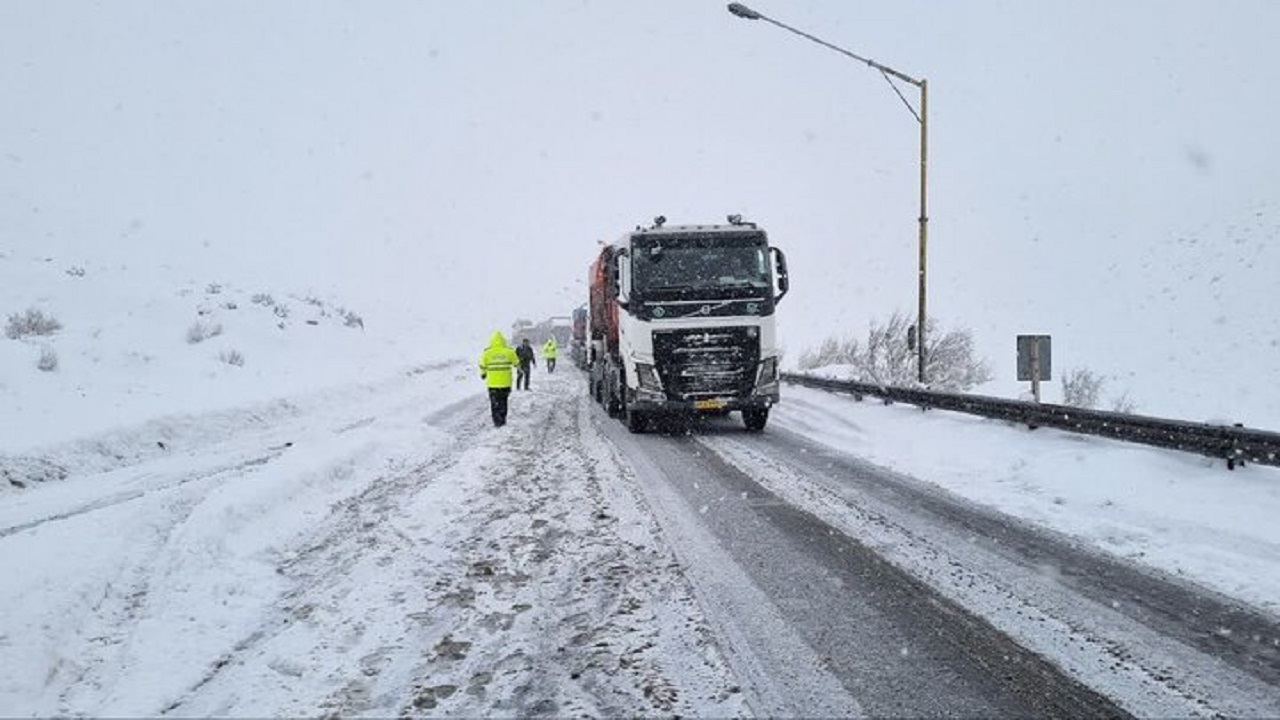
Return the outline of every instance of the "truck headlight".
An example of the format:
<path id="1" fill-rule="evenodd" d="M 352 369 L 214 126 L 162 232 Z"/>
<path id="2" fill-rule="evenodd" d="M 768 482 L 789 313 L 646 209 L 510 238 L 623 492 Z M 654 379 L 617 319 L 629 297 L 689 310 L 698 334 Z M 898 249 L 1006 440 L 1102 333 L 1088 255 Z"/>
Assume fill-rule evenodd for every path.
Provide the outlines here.
<path id="1" fill-rule="evenodd" d="M 644 395 L 662 397 L 663 393 L 662 385 L 653 365 L 642 363 L 636 363 L 636 376 L 638 385 L 637 392 Z"/>
<path id="2" fill-rule="evenodd" d="M 760 362 L 756 381 L 755 394 L 764 394 L 776 392 L 778 387 L 777 357 L 769 357 Z"/>

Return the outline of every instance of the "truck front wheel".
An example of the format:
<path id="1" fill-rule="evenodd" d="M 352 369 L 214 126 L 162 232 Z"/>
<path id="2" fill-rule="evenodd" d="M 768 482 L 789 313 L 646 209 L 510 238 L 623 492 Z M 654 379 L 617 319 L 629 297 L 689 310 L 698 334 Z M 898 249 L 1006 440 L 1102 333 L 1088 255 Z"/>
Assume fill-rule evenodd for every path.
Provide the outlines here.
<path id="1" fill-rule="evenodd" d="M 646 429 L 648 423 L 648 419 L 647 415 L 634 408 L 634 394 L 630 389 L 623 387 L 622 392 L 623 406 L 622 411 L 623 419 L 626 426 L 631 433 L 643 433 Z"/>
<path id="2" fill-rule="evenodd" d="M 647 429 L 648 419 L 646 415 L 641 412 L 629 407 L 625 411 L 626 426 L 631 433 L 643 433 Z"/>
<path id="3" fill-rule="evenodd" d="M 753 432 L 758 432 L 763 430 L 767 423 L 769 412 L 769 408 L 746 408 L 742 412 L 744 423 L 747 430 Z"/>

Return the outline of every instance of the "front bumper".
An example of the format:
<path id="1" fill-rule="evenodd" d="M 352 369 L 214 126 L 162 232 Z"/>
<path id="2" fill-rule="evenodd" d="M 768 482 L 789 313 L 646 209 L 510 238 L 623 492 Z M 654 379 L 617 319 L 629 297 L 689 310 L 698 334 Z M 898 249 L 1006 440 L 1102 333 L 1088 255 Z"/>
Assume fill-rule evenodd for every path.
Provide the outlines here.
<path id="1" fill-rule="evenodd" d="M 779 402 L 779 394 L 758 394 L 748 397 L 719 397 L 694 400 L 681 400 L 637 398 L 630 405 L 635 411 L 658 414 L 685 414 L 718 413 L 748 409 L 768 409 Z"/>

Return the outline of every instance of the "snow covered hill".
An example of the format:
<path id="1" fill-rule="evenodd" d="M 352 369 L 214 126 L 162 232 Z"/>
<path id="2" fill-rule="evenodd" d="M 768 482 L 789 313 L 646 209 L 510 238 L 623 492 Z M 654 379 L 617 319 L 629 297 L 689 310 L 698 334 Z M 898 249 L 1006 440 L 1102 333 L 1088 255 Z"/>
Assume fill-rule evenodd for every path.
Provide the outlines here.
<path id="1" fill-rule="evenodd" d="M 81 263 L 67 258 L 38 256 L 0 248 L 0 321 L 8 331 L 0 341 L 0 454 L 20 453 L 39 445 L 142 422 L 158 416 L 229 408 L 338 383 L 374 379 L 427 358 L 447 356 L 449 349 L 429 344 L 434 336 L 384 324 L 332 299 L 285 287 L 250 287 L 231 278 L 192 278 L 123 253 L 115 262 Z M 44 334 L 27 332 L 30 318 L 43 318 L 58 327 Z"/>

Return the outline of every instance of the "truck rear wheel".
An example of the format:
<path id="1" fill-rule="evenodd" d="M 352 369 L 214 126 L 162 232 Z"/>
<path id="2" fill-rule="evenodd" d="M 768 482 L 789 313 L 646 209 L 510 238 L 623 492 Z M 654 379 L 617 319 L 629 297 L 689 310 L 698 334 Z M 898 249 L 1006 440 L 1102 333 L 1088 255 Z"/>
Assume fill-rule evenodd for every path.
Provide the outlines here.
<path id="1" fill-rule="evenodd" d="M 769 412 L 769 408 L 746 408 L 742 412 L 744 423 L 747 430 L 753 432 L 758 432 L 763 430 L 767 423 Z"/>

